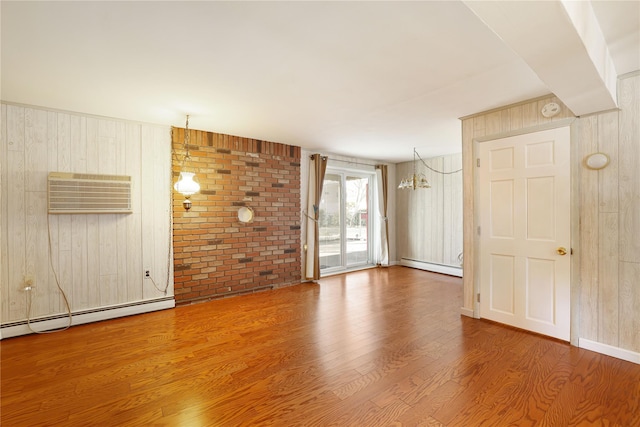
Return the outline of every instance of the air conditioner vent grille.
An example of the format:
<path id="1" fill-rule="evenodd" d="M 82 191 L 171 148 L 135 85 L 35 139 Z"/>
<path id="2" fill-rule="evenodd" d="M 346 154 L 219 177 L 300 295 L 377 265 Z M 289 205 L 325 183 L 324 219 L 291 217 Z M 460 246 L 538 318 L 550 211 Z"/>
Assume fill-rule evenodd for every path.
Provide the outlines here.
<path id="1" fill-rule="evenodd" d="M 105 175 L 51 172 L 48 178 L 48 213 L 55 214 L 102 213 L 131 213 L 131 176 Z"/>

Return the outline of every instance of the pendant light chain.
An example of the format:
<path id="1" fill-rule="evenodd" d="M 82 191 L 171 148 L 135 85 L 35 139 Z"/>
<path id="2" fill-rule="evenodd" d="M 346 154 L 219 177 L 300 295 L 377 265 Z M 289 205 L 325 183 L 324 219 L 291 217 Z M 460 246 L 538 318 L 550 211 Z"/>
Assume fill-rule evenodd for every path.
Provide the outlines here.
<path id="1" fill-rule="evenodd" d="M 190 197 L 200 191 L 200 185 L 194 180 L 195 176 L 195 172 L 188 172 L 187 169 L 190 158 L 189 149 L 190 136 L 189 127 L 189 115 L 187 115 L 186 120 L 184 141 L 185 151 L 185 156 L 183 160 L 183 167 L 178 182 L 175 183 L 174 188 L 177 192 L 181 193 L 185 198 L 183 202 L 183 206 L 187 211 L 191 208 L 192 204 Z"/>
<path id="2" fill-rule="evenodd" d="M 433 172 L 444 175 L 448 175 L 460 172 L 462 171 L 462 168 L 448 172 L 439 171 L 429 166 L 421 157 L 417 152 L 415 148 L 414 149 L 414 164 L 415 162 L 415 156 L 417 155 L 419 159 L 420 159 L 424 166 Z"/>
<path id="3" fill-rule="evenodd" d="M 463 171 L 460 169 L 448 172 L 439 171 L 429 166 L 422 158 L 414 146 L 413 153 L 413 174 L 409 177 L 402 179 L 400 183 L 397 188 L 400 189 L 412 189 L 414 190 L 420 188 L 431 188 L 431 186 L 423 173 L 417 173 L 416 164 L 416 157 L 420 160 L 425 167 L 435 173 L 443 175 L 449 175 Z"/>
<path id="4" fill-rule="evenodd" d="M 185 160 L 185 164 L 190 158 L 189 149 L 190 138 L 189 125 L 189 115 L 186 115 L 185 135 L 184 142 L 186 153 L 184 160 Z"/>

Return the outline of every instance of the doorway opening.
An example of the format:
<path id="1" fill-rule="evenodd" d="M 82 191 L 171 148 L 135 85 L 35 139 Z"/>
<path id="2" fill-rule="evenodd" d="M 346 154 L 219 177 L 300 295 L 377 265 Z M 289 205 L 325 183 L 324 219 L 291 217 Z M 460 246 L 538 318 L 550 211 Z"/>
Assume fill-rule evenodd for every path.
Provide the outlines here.
<path id="1" fill-rule="evenodd" d="M 479 301 L 480 317 L 568 341 L 570 337 L 570 208 L 570 128 L 564 127 L 487 141 L 479 144 L 477 152 L 479 161 L 477 169 L 479 220 L 478 228 L 480 287 Z"/>
<path id="2" fill-rule="evenodd" d="M 373 265 L 372 258 L 371 231 L 372 193 L 375 174 L 361 171 L 356 172 L 343 169 L 328 167 L 324 179 L 322 196 L 319 211 L 319 251 L 321 274 L 345 271 L 366 266 Z"/>

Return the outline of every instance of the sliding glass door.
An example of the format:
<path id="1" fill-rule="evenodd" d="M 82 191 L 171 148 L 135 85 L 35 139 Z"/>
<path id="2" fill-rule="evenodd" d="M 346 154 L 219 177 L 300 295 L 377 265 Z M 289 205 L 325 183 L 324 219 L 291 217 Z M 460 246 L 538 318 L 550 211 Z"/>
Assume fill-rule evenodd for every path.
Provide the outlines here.
<path id="1" fill-rule="evenodd" d="M 332 168 L 328 168 L 324 178 L 323 193 L 320 204 L 319 218 L 320 240 L 320 261 L 322 273 L 344 270 L 372 263 L 370 240 L 371 233 L 370 228 L 371 197 L 373 174 L 346 171 Z"/>

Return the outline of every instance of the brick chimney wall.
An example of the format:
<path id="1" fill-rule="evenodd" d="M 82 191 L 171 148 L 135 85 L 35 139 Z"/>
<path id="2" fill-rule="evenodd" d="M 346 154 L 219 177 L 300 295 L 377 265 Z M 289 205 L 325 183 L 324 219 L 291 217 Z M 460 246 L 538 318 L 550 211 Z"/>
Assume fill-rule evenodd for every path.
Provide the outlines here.
<path id="1" fill-rule="evenodd" d="M 189 154 L 191 159 L 185 165 L 187 171 L 194 172 L 202 190 L 191 197 L 192 207 L 188 212 L 182 206 L 183 196 L 173 190 L 173 219 L 174 287 L 176 303 L 182 304 L 259 290 L 297 284 L 301 279 L 300 214 L 300 147 L 209 132 L 190 130 Z M 184 163 L 185 151 L 184 141 L 185 129 L 172 128 L 172 157 L 173 183 L 177 180 Z M 253 222 L 243 223 L 238 218 L 238 210 L 244 206 L 254 209 Z"/>

